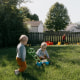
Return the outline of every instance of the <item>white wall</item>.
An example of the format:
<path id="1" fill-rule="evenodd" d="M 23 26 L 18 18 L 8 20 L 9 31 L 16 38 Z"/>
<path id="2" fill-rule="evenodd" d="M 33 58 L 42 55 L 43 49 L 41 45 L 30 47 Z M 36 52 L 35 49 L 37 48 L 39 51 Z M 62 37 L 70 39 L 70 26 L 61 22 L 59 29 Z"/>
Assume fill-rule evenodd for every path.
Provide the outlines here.
<path id="1" fill-rule="evenodd" d="M 44 31 L 43 24 L 44 23 L 40 23 L 40 25 L 38 27 L 38 32 L 43 32 Z"/>
<path id="2" fill-rule="evenodd" d="M 29 30 L 29 32 L 38 32 L 38 27 L 31 27 Z"/>
<path id="3" fill-rule="evenodd" d="M 74 27 L 69 31 L 74 32 L 80 32 L 80 29 L 77 29 Z"/>
<path id="4" fill-rule="evenodd" d="M 75 32 L 75 28 L 73 26 L 70 30 L 71 32 Z"/>

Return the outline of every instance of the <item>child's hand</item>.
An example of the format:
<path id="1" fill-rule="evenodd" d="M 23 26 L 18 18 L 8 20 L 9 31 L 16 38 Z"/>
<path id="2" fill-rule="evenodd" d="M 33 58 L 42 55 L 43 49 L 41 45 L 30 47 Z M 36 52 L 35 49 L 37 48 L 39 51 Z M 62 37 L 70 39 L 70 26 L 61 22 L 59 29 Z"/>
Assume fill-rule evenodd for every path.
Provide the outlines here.
<path id="1" fill-rule="evenodd" d="M 48 57 L 48 60 L 50 60 L 50 57 Z"/>
<path id="2" fill-rule="evenodd" d="M 40 58 L 42 60 L 46 58 L 42 56 L 38 58 Z"/>
<path id="3" fill-rule="evenodd" d="M 46 57 L 42 56 L 43 59 Z"/>

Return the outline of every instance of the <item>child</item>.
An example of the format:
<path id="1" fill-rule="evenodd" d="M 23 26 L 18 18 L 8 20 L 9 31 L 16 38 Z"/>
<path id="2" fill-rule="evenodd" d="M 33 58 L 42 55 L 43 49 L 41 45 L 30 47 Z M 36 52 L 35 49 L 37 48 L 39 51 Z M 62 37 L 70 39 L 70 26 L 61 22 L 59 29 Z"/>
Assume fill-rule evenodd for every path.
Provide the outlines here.
<path id="1" fill-rule="evenodd" d="M 62 36 L 62 40 L 64 44 L 66 40 L 66 35 L 65 34 Z"/>
<path id="2" fill-rule="evenodd" d="M 49 59 L 49 56 L 46 49 L 47 47 L 47 46 L 46 42 L 42 42 L 41 44 L 41 48 L 37 50 L 36 55 L 37 53 L 37 55 L 41 60 L 48 59 Z"/>
<path id="3" fill-rule="evenodd" d="M 19 39 L 20 43 L 17 45 L 17 54 L 16 58 L 17 62 L 20 67 L 19 69 L 15 70 L 15 74 L 17 75 L 21 72 L 24 72 L 27 67 L 25 59 L 26 57 L 26 50 L 25 45 L 26 45 L 28 41 L 28 37 L 25 35 L 21 35 Z"/>

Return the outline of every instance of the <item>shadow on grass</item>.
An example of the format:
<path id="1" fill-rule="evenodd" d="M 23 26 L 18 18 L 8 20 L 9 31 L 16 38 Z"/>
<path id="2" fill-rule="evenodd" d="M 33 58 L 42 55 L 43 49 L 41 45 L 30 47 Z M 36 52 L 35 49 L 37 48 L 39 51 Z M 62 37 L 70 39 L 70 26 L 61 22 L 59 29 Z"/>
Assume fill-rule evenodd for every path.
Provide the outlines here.
<path id="1" fill-rule="evenodd" d="M 42 74 L 43 73 L 45 72 L 45 68 L 43 67 L 38 67 L 34 64 L 36 63 L 32 64 L 28 64 L 33 66 L 31 68 L 30 65 L 22 75 L 23 79 L 26 80 L 38 80 L 38 79 Z"/>
<path id="2" fill-rule="evenodd" d="M 80 53 L 80 51 L 75 49 L 79 47 L 71 46 L 58 46 L 50 47 L 52 46 L 48 47 L 48 49 L 47 49 L 51 58 L 51 62 L 53 62 L 53 66 L 57 66 L 55 67 L 60 68 L 60 65 L 57 64 L 57 61 L 61 61 L 61 62 L 75 64 L 80 65 L 80 59 L 78 58 L 74 59 L 74 58 L 71 59 L 70 57 L 70 59 L 66 57 L 65 59 L 64 56 L 64 55 L 68 53 L 66 52 L 68 52 L 74 56 L 72 57 L 76 56 L 72 54 L 72 49 L 73 50 L 75 51 L 73 51 L 75 54 L 75 52 Z M 65 54 L 63 55 L 59 54 L 62 53 L 61 52 Z M 78 54 L 76 54 L 76 55 L 77 55 Z"/>
<path id="3" fill-rule="evenodd" d="M 23 74 L 22 75 L 23 79 L 26 80 L 38 80 L 38 79 L 29 73 L 25 73 Z"/>
<path id="4" fill-rule="evenodd" d="M 44 68 L 40 69 L 41 68 L 37 68 L 36 64 L 35 66 L 36 62 L 36 60 L 35 62 L 31 56 L 27 54 L 26 63 L 27 61 L 27 66 L 26 73 L 23 75 L 22 76 L 24 80 L 39 80 L 37 79 L 41 76 L 39 75 L 43 75 L 41 74 L 46 70 Z M 17 67 L 18 68 L 16 60 L 16 48 L 5 48 L 7 49 L 0 50 L 0 64 L 1 62 L 0 66 L 3 67 L 10 66 L 8 67 L 13 66 L 15 68 L 14 71 Z M 12 70 L 13 70 L 13 69 L 12 68 Z"/>
<path id="5" fill-rule="evenodd" d="M 80 65 L 80 59 L 66 59 L 62 60 L 59 60 L 65 63 L 70 63 L 74 65 L 76 65 L 74 64 Z"/>
<path id="6" fill-rule="evenodd" d="M 48 46 L 47 48 L 48 54 L 49 52 L 50 60 L 51 64 L 50 65 L 55 67 L 56 68 L 60 69 L 61 67 L 57 62 L 63 59 L 64 57 L 64 55 L 61 55 L 61 53 L 62 51 L 65 55 L 66 53 L 69 49 L 69 53 L 71 49 L 72 50 L 75 49 L 75 46 Z M 34 47 L 36 51 L 37 49 L 38 48 L 40 47 L 35 47 Z M 71 62 L 76 63 L 74 61 Z"/>
<path id="7" fill-rule="evenodd" d="M 79 60 L 78 59 L 72 60 L 64 59 L 63 61 L 64 56 L 62 55 L 61 54 L 62 51 L 65 55 L 67 50 L 68 52 L 68 49 L 70 53 L 70 50 L 75 49 L 75 47 L 69 46 L 49 46 L 47 49 L 48 52 L 50 57 L 50 62 L 53 63 L 49 65 L 52 66 L 58 69 L 62 68 L 61 67 L 58 63 L 58 61 L 67 62 L 67 63 L 70 62 L 73 64 L 79 64 L 80 66 Z M 38 76 L 39 78 L 43 73 L 44 75 L 45 69 L 45 67 L 41 68 L 42 69 L 36 67 L 38 66 L 35 66 L 36 60 L 35 62 L 31 56 L 27 54 L 27 60 L 26 58 L 27 66 L 28 66 L 25 74 L 22 74 L 23 79 L 26 80 L 38 80 Z M 6 67 L 9 63 L 10 64 L 13 66 L 16 65 L 16 67 L 17 67 L 16 63 L 17 65 L 16 58 L 16 48 L 9 48 L 7 49 L 0 50 L 0 59 L 1 61 L 0 62 L 3 67 Z M 32 46 L 35 48 L 36 51 L 39 47 L 40 46 L 36 47 Z M 4 61 L 4 59 L 8 61 L 8 64 Z"/>
<path id="8" fill-rule="evenodd" d="M 51 65 L 59 69 L 62 67 L 58 64 L 58 61 L 61 61 L 65 63 L 66 61 L 67 63 L 70 62 L 73 64 L 79 64 L 80 66 L 79 60 L 68 60 L 67 58 L 67 61 L 64 57 L 65 54 L 68 54 L 65 52 L 68 52 L 68 50 L 71 54 L 71 50 L 74 50 L 76 48 L 73 46 L 49 46 L 47 49 L 47 50 L 49 54 L 51 59 L 49 60 L 53 63 Z M 60 54 L 63 53 L 64 53 L 64 55 Z"/>
<path id="9" fill-rule="evenodd" d="M 7 65 L 3 60 L 2 63 L 2 67 L 6 67 Z"/>
<path id="10" fill-rule="evenodd" d="M 69 61 L 73 64 L 77 64 L 80 65 L 80 59 L 73 59 L 75 60 L 71 60 Z"/>

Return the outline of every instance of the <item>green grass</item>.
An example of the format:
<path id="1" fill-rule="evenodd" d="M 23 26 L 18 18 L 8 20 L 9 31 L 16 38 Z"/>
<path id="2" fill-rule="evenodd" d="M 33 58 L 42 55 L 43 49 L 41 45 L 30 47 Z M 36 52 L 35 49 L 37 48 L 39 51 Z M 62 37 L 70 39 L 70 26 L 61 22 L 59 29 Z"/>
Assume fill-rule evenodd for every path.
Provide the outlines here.
<path id="1" fill-rule="evenodd" d="M 27 56 L 27 60 L 26 58 L 27 64 L 27 69 L 25 75 L 21 75 L 21 74 L 18 76 L 17 77 L 14 73 L 14 70 L 18 68 L 18 66 L 16 62 L 16 48 L 10 48 L 0 49 L 0 80 L 80 80 L 80 46 L 71 46 L 73 45 L 66 46 L 62 45 L 64 46 L 49 46 L 47 49 L 48 52 L 50 56 L 51 60 L 53 63 L 53 64 L 48 66 L 44 66 L 44 68 L 40 68 L 40 69 L 35 66 L 35 62 L 28 54 Z M 35 50 L 36 50 L 40 47 L 38 46 L 34 46 Z"/>

